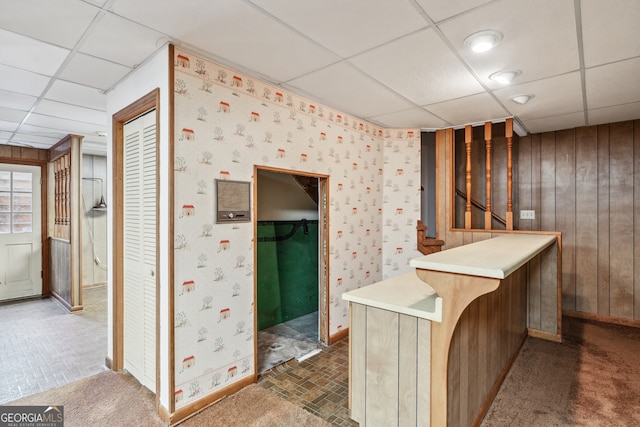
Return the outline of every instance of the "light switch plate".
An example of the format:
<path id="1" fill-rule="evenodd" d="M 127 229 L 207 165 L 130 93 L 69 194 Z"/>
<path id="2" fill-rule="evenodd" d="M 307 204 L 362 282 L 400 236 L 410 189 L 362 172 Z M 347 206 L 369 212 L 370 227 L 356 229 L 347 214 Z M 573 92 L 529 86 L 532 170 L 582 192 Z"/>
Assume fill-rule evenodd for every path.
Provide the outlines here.
<path id="1" fill-rule="evenodd" d="M 530 220 L 534 220 L 535 218 L 535 210 L 521 210 L 520 213 L 520 219 Z"/>

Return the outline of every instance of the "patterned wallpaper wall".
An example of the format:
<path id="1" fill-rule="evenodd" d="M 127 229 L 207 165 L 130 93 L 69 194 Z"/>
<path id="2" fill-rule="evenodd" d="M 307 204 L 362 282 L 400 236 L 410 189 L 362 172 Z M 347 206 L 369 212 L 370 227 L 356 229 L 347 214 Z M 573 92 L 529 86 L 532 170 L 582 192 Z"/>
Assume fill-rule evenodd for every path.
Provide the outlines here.
<path id="1" fill-rule="evenodd" d="M 254 302 L 253 227 L 252 223 L 216 224 L 214 216 L 214 178 L 254 182 L 254 165 L 330 175 L 330 335 L 348 327 L 348 306 L 341 298 L 342 293 L 409 270 L 409 260 L 420 255 L 416 250 L 415 226 L 420 214 L 420 135 L 417 129 L 384 129 L 200 58 L 191 53 L 175 49 L 175 172 L 175 339 L 176 409 L 254 372 L 253 319 Z"/>

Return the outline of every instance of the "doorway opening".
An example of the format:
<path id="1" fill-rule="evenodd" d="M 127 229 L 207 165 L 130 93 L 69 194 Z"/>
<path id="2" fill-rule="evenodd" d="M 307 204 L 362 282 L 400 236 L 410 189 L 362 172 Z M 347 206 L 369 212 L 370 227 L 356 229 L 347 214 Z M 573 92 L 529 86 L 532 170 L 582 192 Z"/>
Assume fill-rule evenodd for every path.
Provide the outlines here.
<path id="1" fill-rule="evenodd" d="M 322 345 L 327 343 L 328 317 L 326 302 L 328 290 L 326 260 L 327 249 L 326 230 L 328 222 L 326 216 L 326 177 L 272 169 L 258 169 L 256 175 L 256 220 L 255 224 L 256 260 L 256 336 L 257 372 L 262 373 L 278 365 L 293 359 L 301 360 L 319 352 Z"/>

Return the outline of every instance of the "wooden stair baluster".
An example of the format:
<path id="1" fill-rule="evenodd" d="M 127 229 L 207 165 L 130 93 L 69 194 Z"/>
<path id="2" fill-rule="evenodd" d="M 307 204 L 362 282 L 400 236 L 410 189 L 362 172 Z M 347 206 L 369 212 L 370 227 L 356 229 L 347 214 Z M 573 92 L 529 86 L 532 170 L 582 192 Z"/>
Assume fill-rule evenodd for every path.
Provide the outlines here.
<path id="1" fill-rule="evenodd" d="M 512 151 L 513 139 L 513 119 L 509 117 L 506 121 L 506 131 L 505 131 L 507 143 L 507 195 L 506 230 L 513 230 L 513 213 L 512 198 L 513 176 Z"/>
<path id="2" fill-rule="evenodd" d="M 467 196 L 465 214 L 465 229 L 471 229 L 472 225 L 471 221 L 472 217 L 471 206 L 472 206 L 471 197 L 471 187 L 472 185 L 471 180 L 472 174 L 471 157 L 472 135 L 472 126 L 468 124 L 465 128 L 465 137 L 466 159 L 466 190 Z"/>
<path id="3" fill-rule="evenodd" d="M 492 122 L 485 122 L 484 133 L 486 152 L 485 182 L 486 188 L 486 197 L 485 220 L 484 228 L 488 230 L 492 229 L 492 218 L 491 195 L 492 180 L 491 161 L 492 137 Z"/>

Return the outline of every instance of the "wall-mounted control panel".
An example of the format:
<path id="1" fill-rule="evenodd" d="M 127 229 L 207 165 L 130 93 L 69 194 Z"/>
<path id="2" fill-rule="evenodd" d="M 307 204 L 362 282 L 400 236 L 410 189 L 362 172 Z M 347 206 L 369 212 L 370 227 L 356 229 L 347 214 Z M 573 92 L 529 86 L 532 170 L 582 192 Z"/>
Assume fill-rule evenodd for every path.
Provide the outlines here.
<path id="1" fill-rule="evenodd" d="M 251 221 L 251 207 L 250 203 L 251 199 L 251 184 L 250 182 L 215 179 L 216 199 L 216 223 L 241 222 L 247 222 Z"/>

